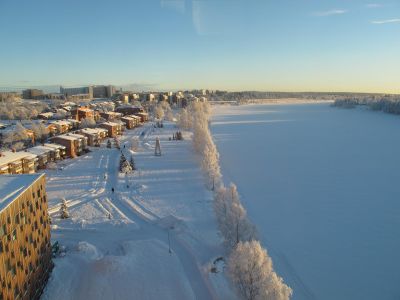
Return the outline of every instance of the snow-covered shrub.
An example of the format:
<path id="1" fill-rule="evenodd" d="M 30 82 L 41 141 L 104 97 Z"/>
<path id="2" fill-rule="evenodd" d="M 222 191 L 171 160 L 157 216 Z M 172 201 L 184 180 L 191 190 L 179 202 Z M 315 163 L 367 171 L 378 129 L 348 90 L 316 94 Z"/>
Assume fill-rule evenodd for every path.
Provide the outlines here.
<path id="1" fill-rule="evenodd" d="M 292 291 L 274 271 L 272 261 L 265 249 L 264 250 L 258 241 L 252 241 L 248 242 L 240 242 L 232 252 L 228 261 L 228 273 L 236 288 L 242 297 L 247 300 L 286 300 L 291 298 Z"/>

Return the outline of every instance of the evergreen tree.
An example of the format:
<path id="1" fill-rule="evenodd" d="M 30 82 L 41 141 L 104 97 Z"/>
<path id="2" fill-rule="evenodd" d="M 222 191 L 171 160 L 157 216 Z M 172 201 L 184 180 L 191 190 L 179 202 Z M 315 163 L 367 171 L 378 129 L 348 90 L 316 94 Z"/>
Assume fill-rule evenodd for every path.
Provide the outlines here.
<path id="1" fill-rule="evenodd" d="M 124 163 L 122 163 L 120 171 L 127 174 L 127 173 L 131 173 L 132 172 L 132 168 L 130 164 L 126 159 L 125 161 L 122 162 Z"/>
<path id="2" fill-rule="evenodd" d="M 69 218 L 69 214 L 67 205 L 65 197 L 64 199 L 63 197 L 62 202 L 60 209 L 60 213 L 61 219 L 64 219 Z"/>
<path id="3" fill-rule="evenodd" d="M 136 170 L 134 159 L 132 154 L 131 156 L 130 159 L 130 165 L 132 169 L 132 170 Z"/>
<path id="4" fill-rule="evenodd" d="M 126 162 L 126 158 L 122 152 L 120 159 L 119 168 L 119 169 L 122 173 L 122 168 L 125 162 Z"/>

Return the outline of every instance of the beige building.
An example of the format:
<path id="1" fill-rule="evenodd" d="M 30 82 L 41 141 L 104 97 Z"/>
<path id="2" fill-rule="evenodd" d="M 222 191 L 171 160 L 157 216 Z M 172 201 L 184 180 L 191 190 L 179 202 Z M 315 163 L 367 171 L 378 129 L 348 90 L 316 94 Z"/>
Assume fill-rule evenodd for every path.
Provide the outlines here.
<path id="1" fill-rule="evenodd" d="M 6 175 L 0 176 L 0 299 L 13 299 L 34 300 L 39 299 L 45 286 L 52 268 L 50 234 L 50 227 L 44 174 L 26 174 L 22 175 Z"/>
<path id="2" fill-rule="evenodd" d="M 19 152 L 5 151 L 0 153 L 0 175 L 7 174 L 28 174 L 35 173 L 36 169 L 37 156 L 33 154 L 26 152 Z"/>

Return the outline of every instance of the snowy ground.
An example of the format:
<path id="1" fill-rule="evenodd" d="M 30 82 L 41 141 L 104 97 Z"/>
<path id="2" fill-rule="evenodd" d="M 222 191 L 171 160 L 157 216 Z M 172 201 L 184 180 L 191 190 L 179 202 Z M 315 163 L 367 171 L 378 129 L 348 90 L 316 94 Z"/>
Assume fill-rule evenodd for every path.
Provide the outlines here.
<path id="1" fill-rule="evenodd" d="M 66 161 L 63 170 L 46 171 L 48 182 L 47 189 L 52 220 L 52 241 L 59 241 L 61 245 L 66 247 L 66 256 L 55 258 L 55 267 L 42 299 L 235 299 L 222 273 L 212 275 L 209 271 L 211 262 L 222 253 L 211 204 L 212 194 L 205 189 L 197 158 L 193 153 L 190 135 L 186 134 L 184 141 L 168 141 L 176 129 L 172 123 L 161 129 L 155 129 L 149 124 L 144 127 L 126 131 L 121 140 L 121 148 L 127 158 L 134 154 L 137 170 L 132 176 L 118 173 L 120 150 L 106 148 L 105 144 L 82 157 Z M 62 196 L 67 200 L 71 218 L 66 220 L 59 219 L 59 207 Z M 154 156 L 155 139 L 158 135 L 160 139 L 163 153 L 161 157 Z M 129 148 L 133 137 L 139 136 L 141 132 L 139 149 L 135 153 Z M 169 254 L 169 243 L 172 250 Z"/>
<path id="2" fill-rule="evenodd" d="M 400 164 L 400 117 L 391 115 L 355 109 L 351 110 L 333 108 L 326 104 L 302 104 L 298 105 L 254 105 L 216 108 L 212 129 L 221 158 L 222 171 L 225 179 L 236 183 L 244 205 L 247 209 L 251 220 L 257 225 L 263 242 L 271 254 L 277 271 L 294 290 L 293 299 L 400 299 L 400 261 L 398 257 L 400 250 L 400 205 L 398 187 Z"/>

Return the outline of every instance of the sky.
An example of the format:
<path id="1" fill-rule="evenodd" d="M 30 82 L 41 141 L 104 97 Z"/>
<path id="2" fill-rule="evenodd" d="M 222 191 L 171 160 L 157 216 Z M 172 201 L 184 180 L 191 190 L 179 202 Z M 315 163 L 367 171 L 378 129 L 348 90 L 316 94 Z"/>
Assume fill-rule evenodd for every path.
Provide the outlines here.
<path id="1" fill-rule="evenodd" d="M 51 85 L 73 86 L 95 84 L 131 85 L 138 89 L 167 90 L 200 88 L 236 91 L 245 90 L 274 91 L 331 91 L 400 93 L 400 0 L 365 1 L 357 0 L 181 0 L 63 0 L 0 0 L 0 87 L 17 87 Z"/>

